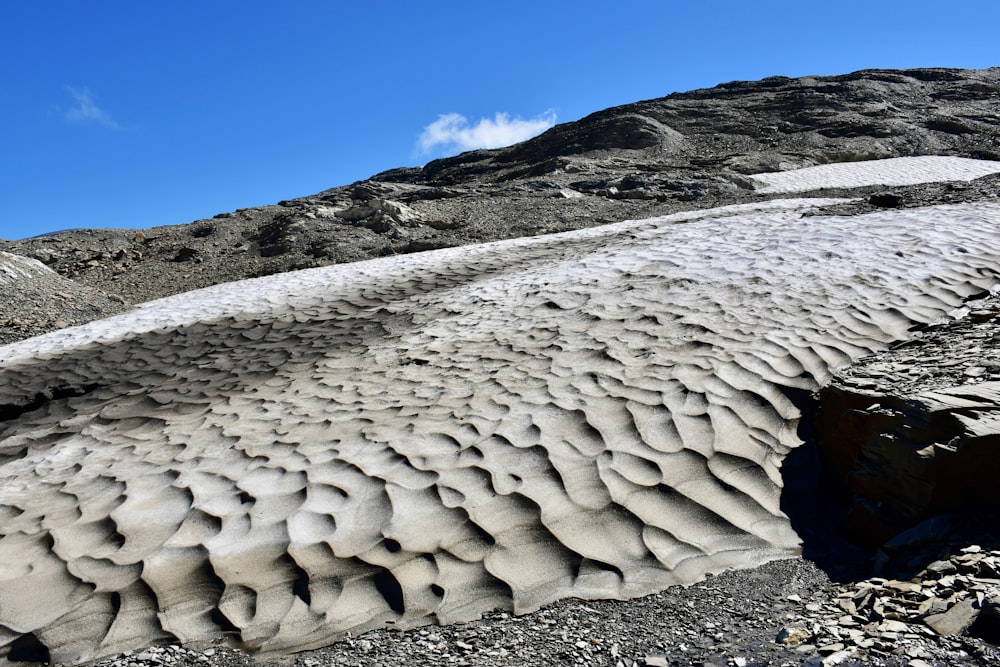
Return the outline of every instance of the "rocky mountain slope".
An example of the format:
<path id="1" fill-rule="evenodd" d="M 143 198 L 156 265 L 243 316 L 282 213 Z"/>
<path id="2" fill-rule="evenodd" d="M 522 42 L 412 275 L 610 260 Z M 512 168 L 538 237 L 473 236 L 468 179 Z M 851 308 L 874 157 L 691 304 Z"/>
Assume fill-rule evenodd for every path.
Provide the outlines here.
<path id="1" fill-rule="evenodd" d="M 869 70 L 836 77 L 772 78 L 757 82 L 737 82 L 600 111 L 577 122 L 562 124 L 527 142 L 503 149 L 475 151 L 414 168 L 394 169 L 357 183 L 265 207 L 242 209 L 186 224 L 142 230 L 78 230 L 15 242 L 0 242 L 0 249 L 38 259 L 61 275 L 132 303 L 245 277 L 445 247 L 584 228 L 611 222 L 776 197 L 755 191 L 750 174 L 837 162 L 918 155 L 945 155 L 1000 160 L 1000 68 L 976 71 L 939 69 L 899 71 Z M 902 190 L 902 206 L 996 194 L 999 181 L 994 177 L 964 193 L 943 186 Z M 875 193 L 850 191 L 855 198 Z"/>

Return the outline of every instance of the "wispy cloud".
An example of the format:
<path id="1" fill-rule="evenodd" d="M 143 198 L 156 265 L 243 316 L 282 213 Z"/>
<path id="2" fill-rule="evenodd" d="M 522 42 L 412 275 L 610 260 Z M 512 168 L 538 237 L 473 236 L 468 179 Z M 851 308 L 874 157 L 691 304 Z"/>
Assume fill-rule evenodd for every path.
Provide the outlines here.
<path id="1" fill-rule="evenodd" d="M 98 106 L 92 93 L 86 88 L 78 89 L 67 85 L 66 89 L 74 100 L 73 106 L 63 112 L 64 119 L 72 123 L 86 125 L 97 125 L 113 129 L 120 129 L 118 123 L 106 112 Z"/>
<path id="2" fill-rule="evenodd" d="M 425 155 L 438 148 L 448 152 L 470 150 L 482 148 L 499 148 L 523 141 L 537 135 L 555 125 L 556 115 L 554 111 L 550 110 L 533 119 L 511 118 L 508 113 L 499 112 L 492 118 L 482 118 L 474 125 L 463 115 L 456 113 L 440 115 L 437 120 L 425 127 L 418 140 L 418 150 Z"/>

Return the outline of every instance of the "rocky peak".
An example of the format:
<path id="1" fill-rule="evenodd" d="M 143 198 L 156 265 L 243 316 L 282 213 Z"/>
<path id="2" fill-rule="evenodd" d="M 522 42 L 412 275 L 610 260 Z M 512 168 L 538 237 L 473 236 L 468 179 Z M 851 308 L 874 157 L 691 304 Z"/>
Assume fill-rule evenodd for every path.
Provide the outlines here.
<path id="1" fill-rule="evenodd" d="M 0 245 L 21 255 L 0 254 L 0 343 L 111 314 L 124 305 L 100 292 L 116 293 L 133 303 L 232 280 L 373 257 L 575 229 L 691 209 L 759 202 L 778 196 L 755 187 L 751 174 L 826 163 L 927 154 L 1000 159 L 1000 69 L 976 71 L 928 69 L 903 71 L 870 70 L 838 77 L 772 78 L 757 82 L 737 82 L 601 111 L 510 148 L 471 152 L 416 168 L 396 169 L 351 185 L 265 207 L 242 209 L 190 224 L 146 230 L 79 230 Z M 919 574 L 870 579 L 834 593 L 828 604 L 802 600 L 799 575 L 789 581 L 800 591 L 784 599 L 804 606 L 774 643 L 759 651 L 794 650 L 796 656 L 820 652 L 804 664 L 832 664 L 858 657 L 899 657 L 915 667 L 926 657 L 947 665 L 957 653 L 926 652 L 928 638 L 951 651 L 963 635 L 996 637 L 1000 609 L 998 541 L 983 526 L 997 526 L 996 518 L 974 523 L 976 550 L 944 548 L 937 563 L 923 558 L 945 532 L 955 535 L 942 511 L 968 519 L 978 509 L 1000 510 L 990 484 L 1000 473 L 996 466 L 998 373 L 995 303 L 977 305 L 941 342 L 928 332 L 924 348 L 899 348 L 848 370 L 815 399 L 821 406 L 803 421 L 827 436 L 815 444 L 840 505 L 833 510 L 873 552 L 885 570 L 905 566 Z M 876 208 L 972 201 L 1000 197 L 1000 176 L 967 182 L 894 187 L 825 189 L 824 196 L 850 196 L 854 200 L 819 211 L 850 215 Z M 740 635 L 761 622 L 759 610 L 733 602 L 747 587 L 731 584 L 708 604 L 711 628 L 723 613 Z M 44 656 L 40 639 L 30 632 L 11 645 L 11 654 Z M 646 651 L 645 664 L 681 664 L 689 659 L 687 644 L 677 642 L 678 660 Z M 652 637 L 664 627 L 662 597 L 653 606 Z M 572 647 L 596 651 L 594 636 L 578 635 Z M 160 665 L 162 653 L 151 650 L 131 657 Z M 686 619 L 694 606 L 690 601 L 668 619 Z M 812 526 L 831 532 L 825 515 Z M 458 649 L 473 650 L 464 633 Z M 634 624 L 617 622 L 615 633 Z M 740 655 L 731 664 L 750 664 Z"/>
<path id="2" fill-rule="evenodd" d="M 754 82 L 740 81 L 603 110 L 575 122 L 562 124 L 530 140 L 508 148 L 475 151 L 431 162 L 422 168 L 395 170 L 374 176 L 374 180 L 454 185 L 479 180 L 505 180 L 563 170 L 574 156 L 600 158 L 615 155 L 652 167 L 670 169 L 679 155 L 714 172 L 727 170 L 750 173 L 833 162 L 934 153 L 1000 160 L 1000 68 L 976 71 L 944 69 L 865 70 L 842 76 L 789 78 L 773 77 Z"/>

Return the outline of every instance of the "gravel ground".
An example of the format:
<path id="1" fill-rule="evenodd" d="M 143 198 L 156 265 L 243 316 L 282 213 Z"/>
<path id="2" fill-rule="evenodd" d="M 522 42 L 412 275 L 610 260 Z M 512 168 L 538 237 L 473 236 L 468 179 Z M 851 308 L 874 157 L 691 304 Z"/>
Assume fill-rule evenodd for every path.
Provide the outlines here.
<path id="1" fill-rule="evenodd" d="M 1000 655 L 996 647 L 976 637 L 942 638 L 925 628 L 873 640 L 870 648 L 847 649 L 831 640 L 791 644 L 778 641 L 783 629 L 822 630 L 824 610 L 837 609 L 840 597 L 854 593 L 857 584 L 833 584 L 819 568 L 802 558 L 772 562 L 755 569 L 729 572 L 688 587 L 674 587 L 653 595 L 629 601 L 564 600 L 531 614 L 517 617 L 499 610 L 471 623 L 446 627 L 429 627 L 403 632 L 378 630 L 347 638 L 331 646 L 290 656 L 257 658 L 220 645 L 184 648 L 173 646 L 152 648 L 97 663 L 101 667 L 154 667 L 158 665 L 234 667 L 250 665 L 312 667 L 329 666 L 386 667 L 398 665 L 451 665 L 502 666 L 515 665 L 672 666 L 728 667 L 858 665 L 922 667 L 929 665 L 997 665 Z"/>

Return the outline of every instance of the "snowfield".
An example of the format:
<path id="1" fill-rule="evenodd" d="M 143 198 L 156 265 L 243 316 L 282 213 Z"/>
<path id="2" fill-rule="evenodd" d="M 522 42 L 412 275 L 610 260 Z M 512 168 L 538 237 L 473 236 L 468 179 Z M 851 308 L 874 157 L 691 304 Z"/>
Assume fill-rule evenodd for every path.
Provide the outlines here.
<path id="1" fill-rule="evenodd" d="M 826 188 L 852 188 L 876 185 L 901 186 L 936 182 L 967 181 L 991 174 L 1000 172 L 1000 162 L 945 156 L 918 156 L 857 162 L 828 164 L 786 171 L 758 174 L 750 177 L 761 185 L 756 189 L 763 193 L 793 193 L 811 191 Z"/>

